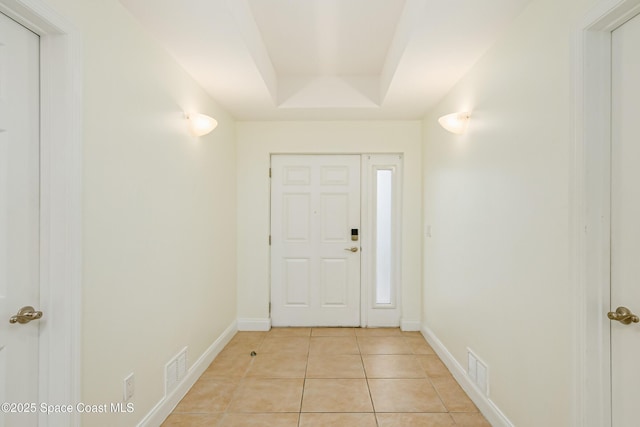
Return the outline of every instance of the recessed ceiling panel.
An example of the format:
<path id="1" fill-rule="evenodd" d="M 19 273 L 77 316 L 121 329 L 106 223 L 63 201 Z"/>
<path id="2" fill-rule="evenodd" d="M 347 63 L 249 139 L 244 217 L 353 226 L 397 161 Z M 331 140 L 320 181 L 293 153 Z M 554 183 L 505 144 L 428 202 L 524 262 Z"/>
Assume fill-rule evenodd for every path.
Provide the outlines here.
<path id="1" fill-rule="evenodd" d="M 406 0 L 248 0 L 254 18 L 274 67 L 279 77 L 295 75 L 318 75 L 327 76 L 350 75 L 380 75 Z"/>
<path id="2" fill-rule="evenodd" d="M 119 0 L 214 99 L 239 120 L 282 120 L 421 119 L 482 56 L 506 27 L 527 6 L 529 0 L 181 0 Z"/>

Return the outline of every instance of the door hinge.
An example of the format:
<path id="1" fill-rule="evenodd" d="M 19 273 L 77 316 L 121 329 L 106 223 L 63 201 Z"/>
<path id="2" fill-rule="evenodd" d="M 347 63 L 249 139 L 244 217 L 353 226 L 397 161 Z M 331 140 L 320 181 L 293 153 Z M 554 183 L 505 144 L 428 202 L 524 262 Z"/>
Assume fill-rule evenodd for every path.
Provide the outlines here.
<path id="1" fill-rule="evenodd" d="M 271 244 L 271 235 L 269 235 L 268 242 L 270 246 Z"/>
<path id="2" fill-rule="evenodd" d="M 269 168 L 269 178 L 273 177 L 272 176 L 272 170 L 273 169 Z"/>
<path id="3" fill-rule="evenodd" d="M 271 315 L 271 302 L 269 302 L 269 315 Z"/>

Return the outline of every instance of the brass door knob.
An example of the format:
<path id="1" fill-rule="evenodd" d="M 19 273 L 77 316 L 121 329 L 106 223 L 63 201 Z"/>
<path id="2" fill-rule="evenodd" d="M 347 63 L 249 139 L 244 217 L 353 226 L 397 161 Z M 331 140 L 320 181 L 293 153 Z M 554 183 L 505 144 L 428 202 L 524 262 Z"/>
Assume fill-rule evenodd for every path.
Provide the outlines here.
<path id="1" fill-rule="evenodd" d="M 349 251 L 354 253 L 358 251 L 358 248 L 356 247 L 353 247 L 349 248 L 345 248 L 346 251 Z"/>
<path id="2" fill-rule="evenodd" d="M 42 311 L 37 311 L 31 306 L 25 306 L 19 310 L 17 314 L 13 316 L 9 319 L 9 323 L 13 324 L 17 323 L 24 324 L 31 322 L 29 321 L 40 319 L 43 315 Z"/>
<path id="3" fill-rule="evenodd" d="M 606 315 L 609 319 L 618 321 L 623 324 L 627 325 L 631 323 L 640 323 L 640 318 L 632 313 L 628 308 L 622 306 L 617 308 L 615 312 L 610 312 Z"/>

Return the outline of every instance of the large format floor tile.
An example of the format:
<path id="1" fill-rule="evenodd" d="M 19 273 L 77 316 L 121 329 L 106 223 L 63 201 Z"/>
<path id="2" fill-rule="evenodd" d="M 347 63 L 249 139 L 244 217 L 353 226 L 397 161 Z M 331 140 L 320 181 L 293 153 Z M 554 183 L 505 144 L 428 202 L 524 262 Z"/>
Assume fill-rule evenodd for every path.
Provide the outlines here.
<path id="1" fill-rule="evenodd" d="M 358 343 L 361 354 L 413 354 L 411 349 L 402 336 L 390 337 L 374 337 L 358 337 Z"/>
<path id="2" fill-rule="evenodd" d="M 247 354 L 254 350 L 259 346 L 266 336 L 267 332 L 238 332 L 226 346 L 224 350 L 226 352 L 230 352 L 236 354 Z"/>
<path id="3" fill-rule="evenodd" d="M 209 414 L 187 413 L 172 413 L 163 424 L 163 427 L 182 427 L 186 426 L 193 427 L 216 427 L 220 425 L 220 421 L 225 414 Z"/>
<path id="4" fill-rule="evenodd" d="M 425 372 L 430 378 L 443 377 L 447 377 L 451 375 L 449 371 L 436 354 L 432 355 L 421 355 L 417 356 L 417 360 L 421 365 Z"/>
<path id="5" fill-rule="evenodd" d="M 368 382 L 376 413 L 377 412 L 448 412 L 443 404 L 435 389 L 427 379 L 370 379 Z"/>
<path id="6" fill-rule="evenodd" d="M 377 413 L 378 427 L 455 427 L 455 422 L 451 415 L 444 413 Z"/>
<path id="7" fill-rule="evenodd" d="M 359 356 L 360 352 L 356 338 L 354 337 L 312 337 L 310 343 L 310 347 L 309 351 L 310 355 L 326 355 L 349 354 L 355 354 Z"/>
<path id="8" fill-rule="evenodd" d="M 197 382 L 178 405 L 174 411 L 178 413 L 215 413 L 224 412 L 232 399 L 238 385 L 239 379 L 220 379 L 202 380 Z"/>
<path id="9" fill-rule="evenodd" d="M 211 364 L 166 420 L 162 426 L 214 427 L 257 426 L 280 427 L 491 427 L 419 332 L 403 332 L 396 328 L 363 329 L 359 328 L 273 328 L 268 332 L 238 332 Z"/>
<path id="10" fill-rule="evenodd" d="M 491 424 L 479 413 L 453 413 L 452 416 L 456 423 L 456 426 L 463 427 L 491 427 Z"/>
<path id="11" fill-rule="evenodd" d="M 284 412 L 299 412 L 302 397 L 303 383 L 303 379 L 245 379 L 239 385 L 233 399 L 229 405 L 228 412 L 253 413 Z"/>
<path id="12" fill-rule="evenodd" d="M 246 377 L 279 378 L 304 378 L 308 359 L 306 354 L 286 353 L 260 353 L 255 356 L 250 367 L 246 372 Z"/>
<path id="13" fill-rule="evenodd" d="M 448 411 L 453 412 L 477 412 L 477 409 L 474 404 L 469 398 L 452 376 L 435 377 L 431 379 L 433 385 Z"/>
<path id="14" fill-rule="evenodd" d="M 321 355 L 315 356 L 311 355 L 308 360 L 306 374 L 306 378 L 332 378 L 336 379 L 365 378 L 365 373 L 363 368 L 362 357 L 359 355 Z"/>
<path id="15" fill-rule="evenodd" d="M 252 359 L 250 353 L 242 354 L 235 354 L 225 350 L 219 354 L 213 362 L 207 369 L 201 377 L 201 379 L 226 378 L 243 378 L 251 365 Z"/>
<path id="16" fill-rule="evenodd" d="M 425 372 L 422 368 L 417 358 L 413 355 L 364 355 L 362 356 L 367 378 L 394 378 L 398 379 L 407 378 L 426 378 Z"/>
<path id="17" fill-rule="evenodd" d="M 302 403 L 302 412 L 373 412 L 373 408 L 366 379 L 306 379 L 304 389 L 304 395 Z"/>
<path id="18" fill-rule="evenodd" d="M 308 354 L 309 350 L 310 341 L 309 337 L 302 337 L 294 336 L 290 337 L 278 336 L 267 336 L 262 342 L 257 351 L 259 354 L 270 353 L 283 353 Z"/>
<path id="19" fill-rule="evenodd" d="M 290 328 L 274 327 L 270 331 L 266 333 L 268 337 L 307 337 L 311 336 L 311 328 L 307 328 L 301 327 Z"/>
<path id="20" fill-rule="evenodd" d="M 267 426 L 272 427 L 297 427 L 299 420 L 299 413 L 228 413 L 219 421 L 217 427 L 263 427 Z"/>
<path id="21" fill-rule="evenodd" d="M 357 337 L 401 337 L 402 333 L 399 328 L 356 328 L 355 333 Z"/>
<path id="22" fill-rule="evenodd" d="M 375 415 L 372 413 L 302 413 L 300 416 L 300 427 L 377 427 Z"/>
<path id="23" fill-rule="evenodd" d="M 355 337 L 355 332 L 354 328 L 313 328 L 311 331 L 311 337 L 320 337 L 324 336 L 329 337 L 342 337 L 340 336 Z"/>

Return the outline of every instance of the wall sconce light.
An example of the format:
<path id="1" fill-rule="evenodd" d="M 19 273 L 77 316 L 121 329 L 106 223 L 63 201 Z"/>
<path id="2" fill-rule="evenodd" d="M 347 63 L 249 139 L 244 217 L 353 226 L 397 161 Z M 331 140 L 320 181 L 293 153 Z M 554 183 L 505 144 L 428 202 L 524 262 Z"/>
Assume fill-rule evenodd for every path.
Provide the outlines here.
<path id="1" fill-rule="evenodd" d="M 454 113 L 443 116 L 438 119 L 439 124 L 446 130 L 452 133 L 457 134 L 462 134 L 466 131 L 470 117 L 470 113 L 466 112 L 460 112 L 458 113 Z"/>
<path id="2" fill-rule="evenodd" d="M 202 114 L 195 113 L 191 114 L 187 114 L 185 115 L 188 122 L 190 132 L 195 136 L 201 136 L 205 135 L 209 133 L 217 127 L 218 123 L 215 119 L 209 116 Z"/>

